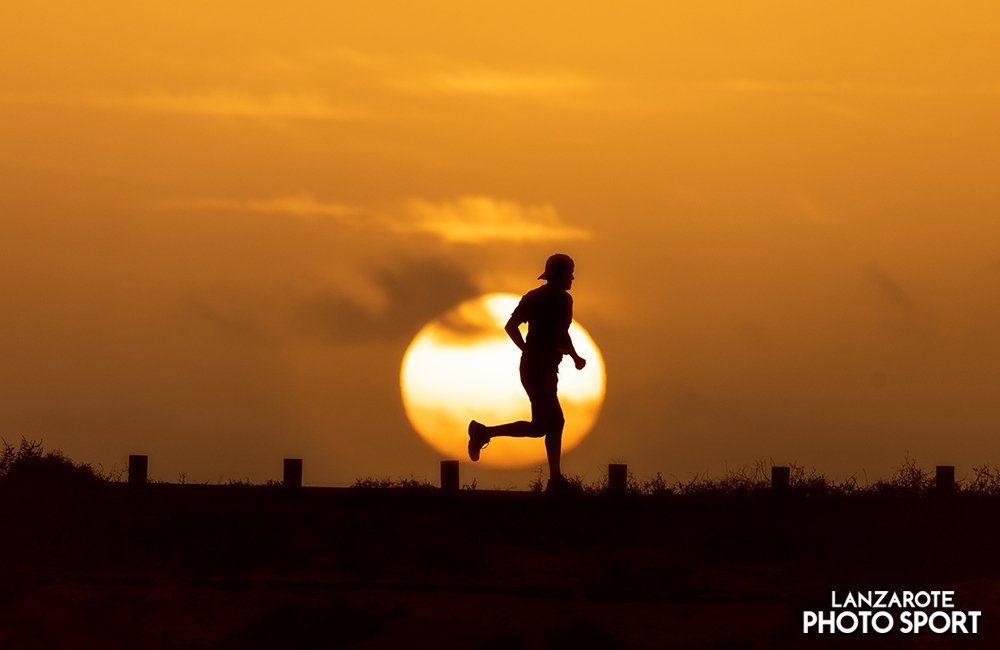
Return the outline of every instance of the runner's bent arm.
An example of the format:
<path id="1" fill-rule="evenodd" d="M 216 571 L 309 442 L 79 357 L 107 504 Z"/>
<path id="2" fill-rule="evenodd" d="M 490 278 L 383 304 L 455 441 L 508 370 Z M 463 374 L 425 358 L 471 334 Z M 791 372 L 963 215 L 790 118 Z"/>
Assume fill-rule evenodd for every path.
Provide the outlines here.
<path id="1" fill-rule="evenodd" d="M 586 364 L 586 360 L 577 353 L 573 344 L 567 328 L 567 330 L 562 338 L 559 349 L 564 354 L 568 354 L 573 359 L 576 369 L 581 370 Z"/>
<path id="2" fill-rule="evenodd" d="M 520 321 L 517 320 L 516 311 L 510 318 L 504 328 L 507 334 L 518 348 L 523 352 L 525 346 L 525 342 L 519 329 Z"/>
<path id="3" fill-rule="evenodd" d="M 579 355 L 576 351 L 569 333 L 569 328 L 572 322 L 572 298 L 566 293 L 566 307 L 564 321 L 565 328 L 560 335 L 559 350 L 561 353 L 570 355 L 574 362 L 575 366 L 578 370 L 582 370 L 586 364 L 586 360 Z"/>

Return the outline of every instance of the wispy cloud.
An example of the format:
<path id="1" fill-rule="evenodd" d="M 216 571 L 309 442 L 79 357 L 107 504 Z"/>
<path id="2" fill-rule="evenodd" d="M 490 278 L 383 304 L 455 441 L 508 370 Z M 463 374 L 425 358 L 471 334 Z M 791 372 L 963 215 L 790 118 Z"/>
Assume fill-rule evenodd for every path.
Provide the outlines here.
<path id="1" fill-rule="evenodd" d="M 704 83 L 700 86 L 705 90 L 723 92 L 746 93 L 797 94 L 841 94 L 858 91 L 859 87 L 851 84 L 810 83 L 802 84 L 765 82 L 743 79 L 745 80 L 730 80 Z"/>
<path id="2" fill-rule="evenodd" d="M 265 200 L 237 200 L 213 198 L 177 199 L 164 203 L 164 207 L 192 210 L 208 209 L 280 214 L 301 218 L 365 219 L 378 227 L 397 234 L 429 234 L 451 243 L 484 243 L 496 241 L 534 242 L 591 239 L 590 231 L 564 224 L 553 205 L 524 205 L 515 201 L 507 201 L 485 196 L 463 196 L 450 201 L 434 202 L 413 198 L 389 208 L 320 201 L 308 193 Z"/>
<path id="3" fill-rule="evenodd" d="M 189 209 L 215 209 L 231 211 L 283 214 L 306 219 L 325 218 L 339 218 L 360 215 L 368 212 L 363 208 L 340 203 L 318 201 L 310 194 L 305 193 L 297 195 L 265 200 L 238 200 L 211 198 L 177 199 L 165 202 L 166 207 Z"/>
<path id="4" fill-rule="evenodd" d="M 407 202 L 403 214 L 389 219 L 388 224 L 391 230 L 398 232 L 422 232 L 436 235 L 448 242 L 479 243 L 490 241 L 501 241 L 538 242 L 545 241 L 591 239 L 592 233 L 563 223 L 554 207 L 550 205 L 528 206 L 512 201 L 505 201 L 483 196 L 465 196 L 452 201 L 435 203 L 415 198 Z"/>
<path id="5" fill-rule="evenodd" d="M 157 60 L 157 72 L 167 71 L 172 75 L 183 75 L 198 85 L 150 90 L 116 90 L 81 92 L 60 97 L 0 92 L 0 104 L 29 101 L 78 103 L 112 109 L 224 118 L 342 120 L 395 119 L 412 117 L 413 106 L 404 107 L 397 101 L 387 101 L 386 93 L 418 101 L 440 97 L 526 100 L 579 109 L 634 108 L 637 101 L 623 84 L 595 75 L 588 70 L 530 66 L 511 67 L 430 55 L 395 55 L 338 48 L 210 62 L 184 58 Z"/>
<path id="6" fill-rule="evenodd" d="M 416 94 L 437 95 L 456 95 L 536 99 L 563 99 L 578 98 L 598 92 L 602 84 L 594 77 L 577 71 L 553 70 L 520 70 L 500 69 L 474 62 L 453 60 L 441 57 L 396 57 L 367 53 L 349 49 L 337 49 L 331 57 L 356 68 L 377 75 L 385 86 L 393 90 Z"/>
<path id="7" fill-rule="evenodd" d="M 1000 86 L 990 85 L 961 86 L 905 84 L 843 83 L 793 83 L 771 82 L 743 79 L 710 82 L 699 84 L 700 88 L 708 91 L 737 93 L 821 95 L 831 96 L 846 95 L 884 95 L 910 97 L 928 97 L 974 95 L 991 95 L 1000 93 Z"/>
<path id="8" fill-rule="evenodd" d="M 199 93 L 167 93 L 103 95 L 92 95 L 87 98 L 88 103 L 101 106 L 146 111 L 221 117 L 285 118 L 332 120 L 355 120 L 373 117 L 372 111 L 365 108 L 333 105 L 321 96 L 313 94 L 277 93 L 262 95 L 234 92 L 208 91 Z"/>
<path id="9" fill-rule="evenodd" d="M 588 92 L 593 90 L 596 84 L 593 80 L 578 74 L 522 74 L 497 71 L 459 71 L 455 72 L 435 72 L 410 76 L 390 78 L 387 83 L 394 88 L 414 92 L 514 97 L 547 98 Z"/>

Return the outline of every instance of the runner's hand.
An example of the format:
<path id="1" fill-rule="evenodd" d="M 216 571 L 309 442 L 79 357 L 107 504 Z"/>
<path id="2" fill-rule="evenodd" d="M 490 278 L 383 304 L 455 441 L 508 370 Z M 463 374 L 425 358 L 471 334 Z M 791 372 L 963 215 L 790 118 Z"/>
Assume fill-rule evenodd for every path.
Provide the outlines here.
<path id="1" fill-rule="evenodd" d="M 574 360 L 575 366 L 577 370 L 581 370 L 585 367 L 586 363 L 585 359 L 581 357 L 576 357 Z"/>

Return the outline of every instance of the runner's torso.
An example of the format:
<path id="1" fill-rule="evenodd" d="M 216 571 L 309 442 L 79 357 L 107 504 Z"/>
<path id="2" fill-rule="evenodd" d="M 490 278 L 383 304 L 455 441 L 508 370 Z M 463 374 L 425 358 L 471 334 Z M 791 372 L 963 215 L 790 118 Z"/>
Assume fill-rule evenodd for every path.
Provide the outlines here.
<path id="1" fill-rule="evenodd" d="M 525 342 L 524 355 L 542 360 L 558 362 L 564 353 L 561 349 L 568 334 L 568 329 L 572 321 L 572 297 L 565 291 L 546 284 L 531 291 L 524 295 L 512 315 L 518 324 L 528 322 L 528 332 Z"/>

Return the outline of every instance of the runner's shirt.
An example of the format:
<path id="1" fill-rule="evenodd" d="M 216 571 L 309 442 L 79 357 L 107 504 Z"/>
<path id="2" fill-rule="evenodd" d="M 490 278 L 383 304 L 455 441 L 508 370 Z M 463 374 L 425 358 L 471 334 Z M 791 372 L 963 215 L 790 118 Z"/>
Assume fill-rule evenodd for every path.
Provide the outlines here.
<path id="1" fill-rule="evenodd" d="M 572 321 L 572 298 L 568 292 L 547 284 L 530 291 L 524 295 L 511 315 L 516 323 L 528 323 L 528 331 L 525 341 L 524 356 L 533 357 L 539 361 L 546 360 L 558 364 L 566 350 L 569 327 Z"/>

